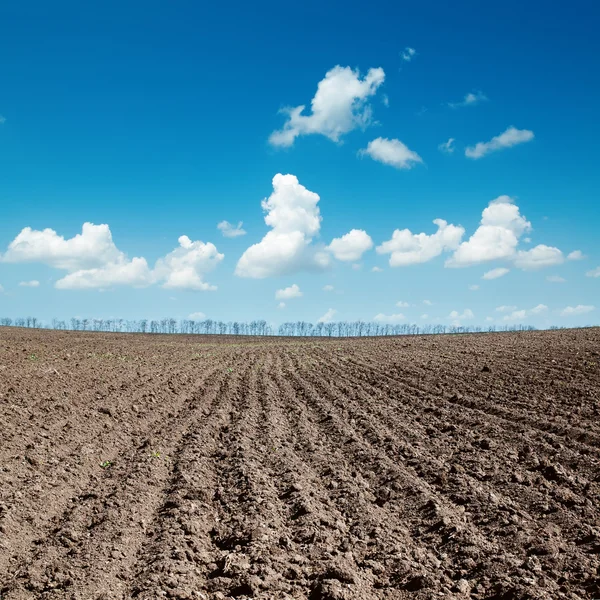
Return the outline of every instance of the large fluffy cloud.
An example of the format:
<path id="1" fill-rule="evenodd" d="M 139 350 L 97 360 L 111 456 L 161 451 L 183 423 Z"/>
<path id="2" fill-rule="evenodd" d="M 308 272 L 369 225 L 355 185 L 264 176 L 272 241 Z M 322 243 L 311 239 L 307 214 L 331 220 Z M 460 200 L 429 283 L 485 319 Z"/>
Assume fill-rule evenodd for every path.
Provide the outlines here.
<path id="1" fill-rule="evenodd" d="M 157 261 L 154 271 L 154 277 L 163 283 L 163 288 L 203 291 L 215 291 L 217 287 L 204 281 L 204 275 L 215 268 L 217 264 L 223 260 L 224 255 L 219 253 L 215 245 L 209 242 L 193 241 L 186 235 L 181 235 L 178 240 L 180 246 L 162 258 Z"/>
<path id="2" fill-rule="evenodd" d="M 409 169 L 422 161 L 421 157 L 415 152 L 409 149 L 404 143 L 397 139 L 390 139 L 379 137 L 368 143 L 367 148 L 361 150 L 358 154 L 370 156 L 374 160 L 399 169 Z"/>
<path id="3" fill-rule="evenodd" d="M 373 242 L 370 236 L 363 230 L 353 229 L 348 233 L 339 238 L 334 238 L 327 248 L 338 260 L 351 262 L 359 260 L 366 251 L 370 250 L 373 246 Z"/>
<path id="4" fill-rule="evenodd" d="M 468 266 L 496 259 L 507 259 L 514 256 L 519 240 L 523 233 L 531 229 L 531 225 L 520 213 L 519 208 L 509 196 L 500 196 L 494 200 L 484 209 L 479 227 L 469 239 L 461 244 L 451 258 L 446 261 L 446 266 L 453 267 Z"/>
<path id="5" fill-rule="evenodd" d="M 527 251 L 518 251 L 515 257 L 514 262 L 515 266 L 524 270 L 532 270 L 561 264 L 565 261 L 562 251 L 557 248 L 541 244 Z"/>
<path id="6" fill-rule="evenodd" d="M 59 289 L 103 289 L 123 285 L 137 287 L 144 287 L 154 283 L 153 275 L 145 258 L 136 257 L 129 261 L 111 262 L 104 266 L 90 269 L 83 269 L 72 272 L 56 282 L 55 287 Z"/>
<path id="7" fill-rule="evenodd" d="M 338 141 L 345 134 L 356 128 L 364 128 L 372 122 L 372 114 L 368 99 L 375 94 L 386 77 L 382 68 L 373 68 L 368 71 L 365 77 L 361 78 L 360 71 L 338 65 L 327 72 L 324 79 L 319 82 L 316 93 L 311 102 L 311 114 L 304 114 L 305 106 L 290 107 L 281 111 L 287 114 L 287 119 L 282 129 L 273 132 L 268 140 L 273 146 L 290 147 L 298 136 L 311 134 L 321 134 L 334 141 Z"/>
<path id="8" fill-rule="evenodd" d="M 29 227 L 24 228 L 9 245 L 6 252 L 2 256 L 2 261 L 16 263 L 35 262 L 45 264 L 52 267 L 72 271 L 100 267 L 108 263 L 121 261 L 125 255 L 115 247 L 108 224 L 97 225 L 87 222 L 82 225 L 82 232 L 69 239 L 59 235 L 53 229 L 35 230 Z"/>
<path id="9" fill-rule="evenodd" d="M 530 141 L 534 138 L 534 133 L 529 130 L 520 130 L 512 126 L 501 134 L 494 137 L 488 142 L 480 142 L 473 146 L 465 148 L 465 154 L 468 158 L 479 159 L 492 152 Z"/>
<path id="10" fill-rule="evenodd" d="M 281 300 L 288 300 L 294 298 L 302 297 L 303 293 L 302 292 L 297 284 L 293 284 L 286 288 L 281 289 L 277 290 L 275 294 L 275 298 Z"/>
<path id="11" fill-rule="evenodd" d="M 273 179 L 273 191 L 269 198 L 262 201 L 262 208 L 266 212 L 265 223 L 272 228 L 260 242 L 249 247 L 239 259 L 235 272 L 238 276 L 257 279 L 292 273 L 302 270 L 322 269 L 329 264 L 329 257 L 326 251 L 314 248 L 310 241 L 319 233 L 321 219 L 318 203 L 320 199 L 318 195 L 301 185 L 294 175 L 276 174 Z"/>
<path id="12" fill-rule="evenodd" d="M 390 240 L 384 242 L 376 248 L 378 254 L 390 254 L 389 263 L 391 267 L 404 266 L 426 262 L 438 256 L 443 252 L 456 249 L 460 243 L 465 230 L 460 226 L 452 225 L 441 219 L 437 219 L 432 222 L 438 227 L 436 232 L 430 235 L 424 233 L 414 234 L 408 229 L 394 231 Z"/>
<path id="13" fill-rule="evenodd" d="M 154 269 L 150 268 L 145 257 L 135 257 L 130 259 L 114 245 L 109 225 L 103 224 L 84 223 L 82 233 L 66 240 L 52 229 L 34 230 L 28 227 L 22 230 L 10 244 L 1 261 L 14 263 L 37 262 L 68 272 L 54 284 L 58 289 L 101 289 L 116 286 L 142 287 L 161 282 L 164 287 L 195 290 L 211 290 L 217 288 L 203 281 L 203 276 L 224 258 L 213 244 L 190 240 L 188 236 L 180 236 L 179 241 L 180 246 L 156 262 Z"/>

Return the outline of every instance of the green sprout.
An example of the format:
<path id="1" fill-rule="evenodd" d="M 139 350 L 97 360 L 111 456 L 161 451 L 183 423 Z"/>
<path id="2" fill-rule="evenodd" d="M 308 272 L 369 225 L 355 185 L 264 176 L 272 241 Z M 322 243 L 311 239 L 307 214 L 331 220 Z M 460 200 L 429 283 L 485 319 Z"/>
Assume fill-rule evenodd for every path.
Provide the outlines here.
<path id="1" fill-rule="evenodd" d="M 106 460 L 101 463 L 100 464 L 101 468 L 105 469 L 105 470 L 109 468 L 113 465 L 113 462 L 109 460 Z"/>

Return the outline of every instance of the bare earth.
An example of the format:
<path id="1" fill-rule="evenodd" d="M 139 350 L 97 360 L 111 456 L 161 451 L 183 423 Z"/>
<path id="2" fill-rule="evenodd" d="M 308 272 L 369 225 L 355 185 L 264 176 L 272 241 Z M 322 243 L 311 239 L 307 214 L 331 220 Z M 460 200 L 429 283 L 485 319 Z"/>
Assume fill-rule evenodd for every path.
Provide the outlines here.
<path id="1" fill-rule="evenodd" d="M 467 598 L 506 599 L 600 598 L 600 329 L 588 330 L 353 340 L 299 340 L 47 332 L 1 328 L 0 333 L 0 599 L 7 600 L 38 598 L 90 600 L 177 598 L 344 599 L 400 599 Z"/>

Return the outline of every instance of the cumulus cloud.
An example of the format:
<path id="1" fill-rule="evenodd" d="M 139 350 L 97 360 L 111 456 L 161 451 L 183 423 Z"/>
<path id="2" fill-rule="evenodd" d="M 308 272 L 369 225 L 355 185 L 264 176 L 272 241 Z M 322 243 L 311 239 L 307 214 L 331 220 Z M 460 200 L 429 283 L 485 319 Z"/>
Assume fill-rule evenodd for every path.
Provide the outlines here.
<path id="1" fill-rule="evenodd" d="M 335 309 L 329 308 L 324 315 L 319 318 L 317 322 L 320 323 L 328 323 L 332 321 L 334 317 L 337 312 Z"/>
<path id="2" fill-rule="evenodd" d="M 501 134 L 494 137 L 488 142 L 480 142 L 473 146 L 467 147 L 465 151 L 465 156 L 474 159 L 479 159 L 492 152 L 507 148 L 530 141 L 534 138 L 534 133 L 529 130 L 520 130 L 511 126 Z"/>
<path id="3" fill-rule="evenodd" d="M 373 266 L 371 270 L 373 272 L 382 272 L 383 270 L 383 269 L 377 266 Z"/>
<path id="4" fill-rule="evenodd" d="M 424 301 L 423 299 L 423 304 L 428 306 L 432 306 L 433 304 L 433 302 L 427 299 L 425 299 Z"/>
<path id="5" fill-rule="evenodd" d="M 464 320 L 472 320 L 475 316 L 471 309 L 466 309 L 461 313 L 457 312 L 459 311 L 454 310 L 449 314 L 449 318 L 452 320 L 452 324 L 456 326 L 460 326 Z"/>
<path id="6" fill-rule="evenodd" d="M 582 260 L 586 258 L 587 258 L 583 253 L 581 250 L 577 250 L 570 252 L 567 256 L 567 260 L 574 261 Z"/>
<path id="7" fill-rule="evenodd" d="M 590 270 L 591 271 L 586 272 L 586 276 L 595 278 L 600 277 L 600 266 L 594 269 Z"/>
<path id="8" fill-rule="evenodd" d="M 476 291 L 480 289 L 480 286 L 476 284 L 472 284 L 468 286 L 468 289 L 471 291 Z"/>
<path id="9" fill-rule="evenodd" d="M 406 308 L 410 306 L 411 305 L 407 302 L 403 301 L 398 301 L 396 304 L 397 307 L 402 308 Z"/>
<path id="10" fill-rule="evenodd" d="M 323 291 L 330 292 L 334 290 L 334 286 L 329 284 L 327 284 L 323 288 L 322 287 Z"/>
<path id="11" fill-rule="evenodd" d="M 9 245 L 6 252 L 1 256 L 2 262 L 13 263 L 41 263 L 56 268 L 71 271 L 100 267 L 106 264 L 122 261 L 124 257 L 123 253 L 118 250 L 113 241 L 108 224 L 97 225 L 87 222 L 82 225 L 82 232 L 69 239 L 59 235 L 53 229 L 35 230 L 29 227 L 24 228 Z"/>
<path id="12" fill-rule="evenodd" d="M 205 313 L 201 312 L 194 312 L 188 315 L 188 319 L 195 320 L 204 320 L 206 317 Z"/>
<path id="13" fill-rule="evenodd" d="M 340 261 L 355 261 L 360 259 L 364 253 L 373 247 L 373 242 L 370 236 L 364 230 L 352 229 L 350 232 L 339 238 L 334 238 L 330 244 L 325 248 L 329 251 Z"/>
<path id="14" fill-rule="evenodd" d="M 517 308 L 516 306 L 508 305 L 501 305 L 503 306 L 498 306 L 495 310 L 502 313 L 506 312 L 510 312 L 516 310 Z"/>
<path id="15" fill-rule="evenodd" d="M 33 287 L 31 288 L 39 287 L 40 283 L 39 281 L 35 280 L 32 280 L 28 281 L 21 281 L 18 285 L 21 287 Z"/>
<path id="16" fill-rule="evenodd" d="M 219 222 L 216 229 L 219 229 L 224 237 L 229 238 L 233 238 L 245 235 L 246 231 L 242 228 L 243 222 L 241 221 L 236 225 L 234 225 L 225 220 Z"/>
<path id="17" fill-rule="evenodd" d="M 275 294 L 275 298 L 279 300 L 286 300 L 301 297 L 303 294 L 297 284 L 293 284 L 286 288 L 281 289 L 277 290 Z"/>
<path id="18" fill-rule="evenodd" d="M 382 313 L 380 313 L 375 316 L 373 320 L 376 322 L 391 324 L 396 324 L 402 322 L 407 318 L 403 314 L 399 313 L 387 315 Z"/>
<path id="19" fill-rule="evenodd" d="M 318 195 L 301 185 L 294 175 L 276 174 L 273 179 L 273 191 L 269 198 L 262 201 L 261 206 L 266 213 L 265 222 L 271 229 L 260 242 L 249 247 L 239 259 L 235 272 L 237 276 L 257 279 L 293 273 L 303 270 L 317 270 L 325 268 L 329 265 L 329 256 L 326 251 L 315 249 L 311 244 L 312 239 L 317 235 L 320 229 L 321 219 L 318 203 L 320 199 Z"/>
<path id="20" fill-rule="evenodd" d="M 508 312 L 510 313 L 503 316 L 503 320 L 506 321 L 518 322 L 528 317 L 542 314 L 548 310 L 547 306 L 543 304 L 539 304 L 531 309 L 526 309 L 516 310 L 516 307 L 498 307 L 496 310 L 503 312 Z M 500 311 L 501 308 L 504 309 L 508 309 L 510 310 Z"/>
<path id="21" fill-rule="evenodd" d="M 563 253 L 557 248 L 541 244 L 529 250 L 525 251 L 518 251 L 515 257 L 514 262 L 515 266 L 524 270 L 532 270 L 562 264 L 564 261 Z"/>
<path id="22" fill-rule="evenodd" d="M 153 275 L 147 263 L 145 258 L 135 257 L 130 261 L 124 260 L 109 263 L 104 266 L 90 269 L 81 269 L 73 272 L 58 280 L 55 284 L 56 289 L 84 290 L 89 289 L 104 289 L 119 285 L 138 287 L 146 287 L 154 282 Z"/>
<path id="23" fill-rule="evenodd" d="M 125 286 L 143 287 L 163 281 L 163 287 L 172 288 L 206 290 L 217 289 L 201 280 L 203 275 L 224 258 L 212 243 L 192 242 L 186 235 L 179 238 L 180 247 L 158 261 L 152 270 L 144 257 L 129 258 L 115 246 L 109 226 L 84 223 L 81 233 L 67 240 L 51 229 L 35 230 L 28 227 L 22 230 L 10 244 L 1 261 L 18 263 L 27 262 L 37 262 L 68 272 L 54 284 L 57 289 L 103 289 L 115 286 Z M 21 282 L 33 286 L 33 282 Z"/>
<path id="24" fill-rule="evenodd" d="M 507 274 L 510 270 L 504 267 L 499 267 L 486 272 L 482 275 L 482 279 L 487 280 L 491 280 L 499 278 Z"/>
<path id="25" fill-rule="evenodd" d="M 578 305 L 574 307 L 570 306 L 565 307 L 564 309 L 560 311 L 560 316 L 574 316 L 586 314 L 591 312 L 595 310 L 595 306 L 591 305 Z"/>
<path id="26" fill-rule="evenodd" d="M 282 309 L 286 307 L 286 303 L 282 301 L 283 302 L 279 302 L 279 304 L 277 306 L 278 309 Z"/>
<path id="27" fill-rule="evenodd" d="M 558 275 L 551 275 L 546 277 L 546 280 L 553 283 L 562 283 L 566 282 L 566 279 Z"/>
<path id="28" fill-rule="evenodd" d="M 425 313 L 420 316 L 420 318 L 424 320 L 429 318 L 429 315 Z"/>
<path id="29" fill-rule="evenodd" d="M 366 155 L 379 162 L 400 169 L 409 169 L 419 163 L 423 162 L 420 156 L 415 152 L 410 150 L 404 143 L 397 139 L 390 139 L 379 137 L 368 143 L 367 148 L 360 150 L 359 155 Z"/>
<path id="30" fill-rule="evenodd" d="M 390 240 L 384 242 L 376 248 L 378 254 L 390 254 L 389 263 L 391 267 L 398 267 L 427 262 L 438 256 L 445 251 L 455 250 L 459 245 L 464 233 L 464 228 L 449 224 L 444 220 L 436 218 L 433 222 L 438 228 L 436 232 L 430 235 L 424 233 L 414 234 L 408 229 L 394 231 Z"/>
<path id="31" fill-rule="evenodd" d="M 401 57 L 403 61 L 407 62 L 411 62 L 416 55 L 416 51 L 414 48 L 410 47 L 406 47 L 401 53 Z"/>
<path id="32" fill-rule="evenodd" d="M 492 260 L 513 258 L 520 236 L 531 229 L 531 224 L 519 213 L 519 207 L 515 205 L 509 196 L 503 195 L 490 202 L 483 212 L 479 227 L 469 239 L 461 244 L 451 258 L 446 261 L 446 267 L 464 267 Z"/>
<path id="33" fill-rule="evenodd" d="M 287 115 L 287 119 L 282 129 L 273 132 L 268 140 L 273 146 L 284 147 L 292 146 L 296 138 L 303 135 L 320 134 L 336 142 L 345 134 L 357 128 L 365 128 L 372 123 L 372 109 L 368 102 L 370 97 L 375 95 L 385 78 L 385 74 L 382 68 L 373 68 L 368 71 L 365 77 L 361 79 L 360 72 L 349 67 L 342 67 L 338 65 L 327 72 L 324 79 L 319 82 L 316 93 L 311 102 L 311 114 L 304 114 L 305 105 L 285 108 L 281 112 Z"/>
<path id="34" fill-rule="evenodd" d="M 181 235 L 178 240 L 180 246 L 162 258 L 157 261 L 154 271 L 155 279 L 163 281 L 162 287 L 169 289 L 177 289 L 201 291 L 215 291 L 217 287 L 204 281 L 205 274 L 213 270 L 223 259 L 224 255 L 219 253 L 215 245 L 209 242 L 193 241 L 186 235 Z"/>
<path id="35" fill-rule="evenodd" d="M 462 101 L 454 103 L 448 103 L 448 106 L 454 109 L 463 107 L 472 106 L 484 101 L 486 101 L 489 99 L 480 91 L 473 92 L 467 93 L 464 97 Z"/>
<path id="36" fill-rule="evenodd" d="M 442 152 L 449 154 L 451 154 L 455 151 L 454 142 L 455 144 L 455 139 L 451 137 L 447 140 L 447 141 L 438 145 L 438 149 Z"/>

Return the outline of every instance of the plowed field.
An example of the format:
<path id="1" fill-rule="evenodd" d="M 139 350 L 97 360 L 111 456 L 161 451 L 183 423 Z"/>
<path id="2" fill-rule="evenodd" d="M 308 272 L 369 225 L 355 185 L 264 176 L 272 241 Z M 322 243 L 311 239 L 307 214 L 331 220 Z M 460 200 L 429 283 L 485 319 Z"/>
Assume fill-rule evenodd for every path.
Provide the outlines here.
<path id="1" fill-rule="evenodd" d="M 600 330 L 335 340 L 120 335 L 32 331 L 4 328 L 0 330 L 0 599 L 7 600 L 38 598 L 90 600 L 177 598 L 344 599 L 545 598 L 600 599 Z"/>

